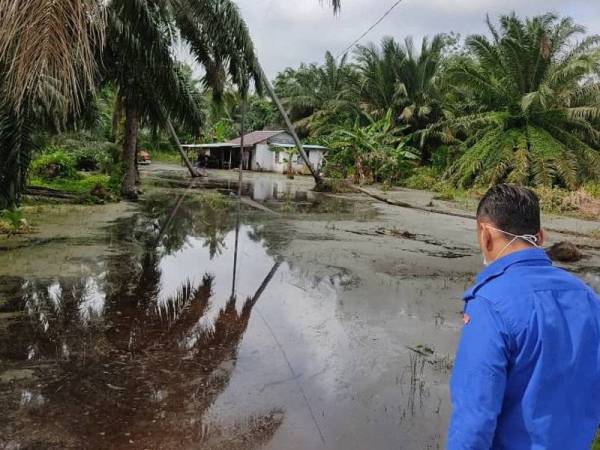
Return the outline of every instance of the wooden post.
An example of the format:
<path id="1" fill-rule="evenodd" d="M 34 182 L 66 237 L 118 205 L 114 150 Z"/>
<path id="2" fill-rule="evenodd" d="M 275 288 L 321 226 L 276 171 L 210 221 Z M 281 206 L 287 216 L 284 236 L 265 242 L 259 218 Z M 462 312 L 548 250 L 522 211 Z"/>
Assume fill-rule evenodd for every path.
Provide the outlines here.
<path id="1" fill-rule="evenodd" d="M 296 131 L 280 101 L 262 67 L 260 65 L 264 85 L 283 118 L 287 128 L 295 143 L 304 162 L 315 180 L 317 185 L 322 185 L 322 179 L 310 162 L 301 142 L 297 135 Z"/>
<path id="2" fill-rule="evenodd" d="M 167 126 L 172 137 L 176 144 L 176 146 L 180 154 L 192 177 L 196 177 L 200 176 L 190 161 L 179 140 L 171 121 L 167 117 L 166 122 Z"/>

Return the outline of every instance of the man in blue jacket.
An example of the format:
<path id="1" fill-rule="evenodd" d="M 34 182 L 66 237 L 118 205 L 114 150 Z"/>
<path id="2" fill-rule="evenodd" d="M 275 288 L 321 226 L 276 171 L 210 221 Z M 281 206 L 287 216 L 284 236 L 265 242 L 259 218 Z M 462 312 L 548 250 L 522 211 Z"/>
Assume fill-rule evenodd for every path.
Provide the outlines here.
<path id="1" fill-rule="evenodd" d="M 452 415 L 450 423 L 447 448 L 451 450 L 465 449 L 556 450 L 588 450 L 600 423 L 600 298 L 580 280 L 566 272 L 553 266 L 541 247 L 544 237 L 540 224 L 540 209 L 535 193 L 520 187 L 502 184 L 490 189 L 480 202 L 477 212 L 477 233 L 486 268 L 479 273 L 473 286 L 465 293 L 464 325 L 457 352 L 451 380 Z"/>

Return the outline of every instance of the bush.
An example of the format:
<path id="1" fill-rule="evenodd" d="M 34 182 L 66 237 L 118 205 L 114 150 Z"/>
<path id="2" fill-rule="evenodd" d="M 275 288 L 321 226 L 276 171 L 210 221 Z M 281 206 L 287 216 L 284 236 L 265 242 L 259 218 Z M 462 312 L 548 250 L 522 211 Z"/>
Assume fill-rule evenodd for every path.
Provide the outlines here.
<path id="1" fill-rule="evenodd" d="M 600 198 L 593 196 L 594 190 L 589 188 L 589 185 L 576 191 L 570 191 L 565 189 L 553 188 L 542 188 L 534 189 L 540 199 L 540 205 L 543 211 L 553 213 L 569 213 L 576 212 L 586 217 L 595 218 L 600 214 Z"/>
<path id="2" fill-rule="evenodd" d="M 31 172 L 32 176 L 41 178 L 46 180 L 61 179 L 77 179 L 78 177 L 75 164 L 75 158 L 60 148 L 52 148 L 52 150 L 48 153 L 43 154 L 33 160 L 31 164 Z"/>
<path id="3" fill-rule="evenodd" d="M 586 192 L 587 194 L 596 199 L 600 199 L 600 183 L 591 183 L 591 182 L 583 185 L 582 190 Z"/>
<path id="4" fill-rule="evenodd" d="M 28 222 L 23 216 L 23 211 L 19 208 L 13 208 L 15 209 L 0 211 L 0 234 L 8 234 L 27 233 L 30 229 Z"/>
<path id="5" fill-rule="evenodd" d="M 60 148 L 73 157 L 75 161 L 75 169 L 83 171 L 100 171 L 104 173 L 110 173 L 116 161 L 118 161 L 120 152 L 119 147 L 114 143 L 102 140 L 95 136 L 87 133 L 80 132 L 78 133 L 67 133 L 57 135 L 50 139 L 51 144 L 45 152 L 52 151 L 53 148 Z"/>
<path id="6" fill-rule="evenodd" d="M 428 190 L 433 190 L 435 186 L 440 178 L 440 174 L 435 168 L 431 167 L 416 167 L 412 172 L 410 176 L 404 180 L 403 185 L 409 189 Z"/>

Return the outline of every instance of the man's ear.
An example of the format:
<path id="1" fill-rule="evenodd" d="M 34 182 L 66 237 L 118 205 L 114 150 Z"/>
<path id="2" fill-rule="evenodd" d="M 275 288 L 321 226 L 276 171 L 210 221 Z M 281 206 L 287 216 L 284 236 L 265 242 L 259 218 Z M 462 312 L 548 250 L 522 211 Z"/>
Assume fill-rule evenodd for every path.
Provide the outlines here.
<path id="1" fill-rule="evenodd" d="M 543 246 L 545 239 L 545 230 L 542 228 L 541 228 L 538 234 L 538 240 L 537 245 L 541 247 L 542 246 Z"/>
<path id="2" fill-rule="evenodd" d="M 493 241 L 491 233 L 489 229 L 484 222 L 478 222 L 478 226 L 480 231 L 479 235 L 480 237 L 480 245 L 482 249 L 489 252 L 493 250 Z"/>

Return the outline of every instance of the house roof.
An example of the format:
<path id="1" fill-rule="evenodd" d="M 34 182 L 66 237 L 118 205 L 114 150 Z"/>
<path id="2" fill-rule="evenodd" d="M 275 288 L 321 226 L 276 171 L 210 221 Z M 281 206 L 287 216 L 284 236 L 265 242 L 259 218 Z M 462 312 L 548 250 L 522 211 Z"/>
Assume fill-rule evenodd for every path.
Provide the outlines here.
<path id="1" fill-rule="evenodd" d="M 326 150 L 327 150 L 327 147 L 319 145 L 303 144 L 303 148 L 307 149 Z M 272 145 L 273 147 L 286 148 L 293 148 L 297 146 L 294 144 L 277 143 L 273 143 Z"/>
<path id="2" fill-rule="evenodd" d="M 248 133 L 244 135 L 244 147 L 253 146 L 257 144 L 261 143 L 277 135 L 284 133 L 284 131 L 280 130 L 271 131 L 263 130 L 261 131 L 255 131 Z M 228 143 L 236 146 L 240 146 L 240 137 L 234 139 L 227 142 Z"/>
<path id="3" fill-rule="evenodd" d="M 210 143 L 206 144 L 182 144 L 181 147 L 186 148 L 224 148 L 222 147 L 228 148 L 235 147 L 235 145 L 228 143 Z"/>

